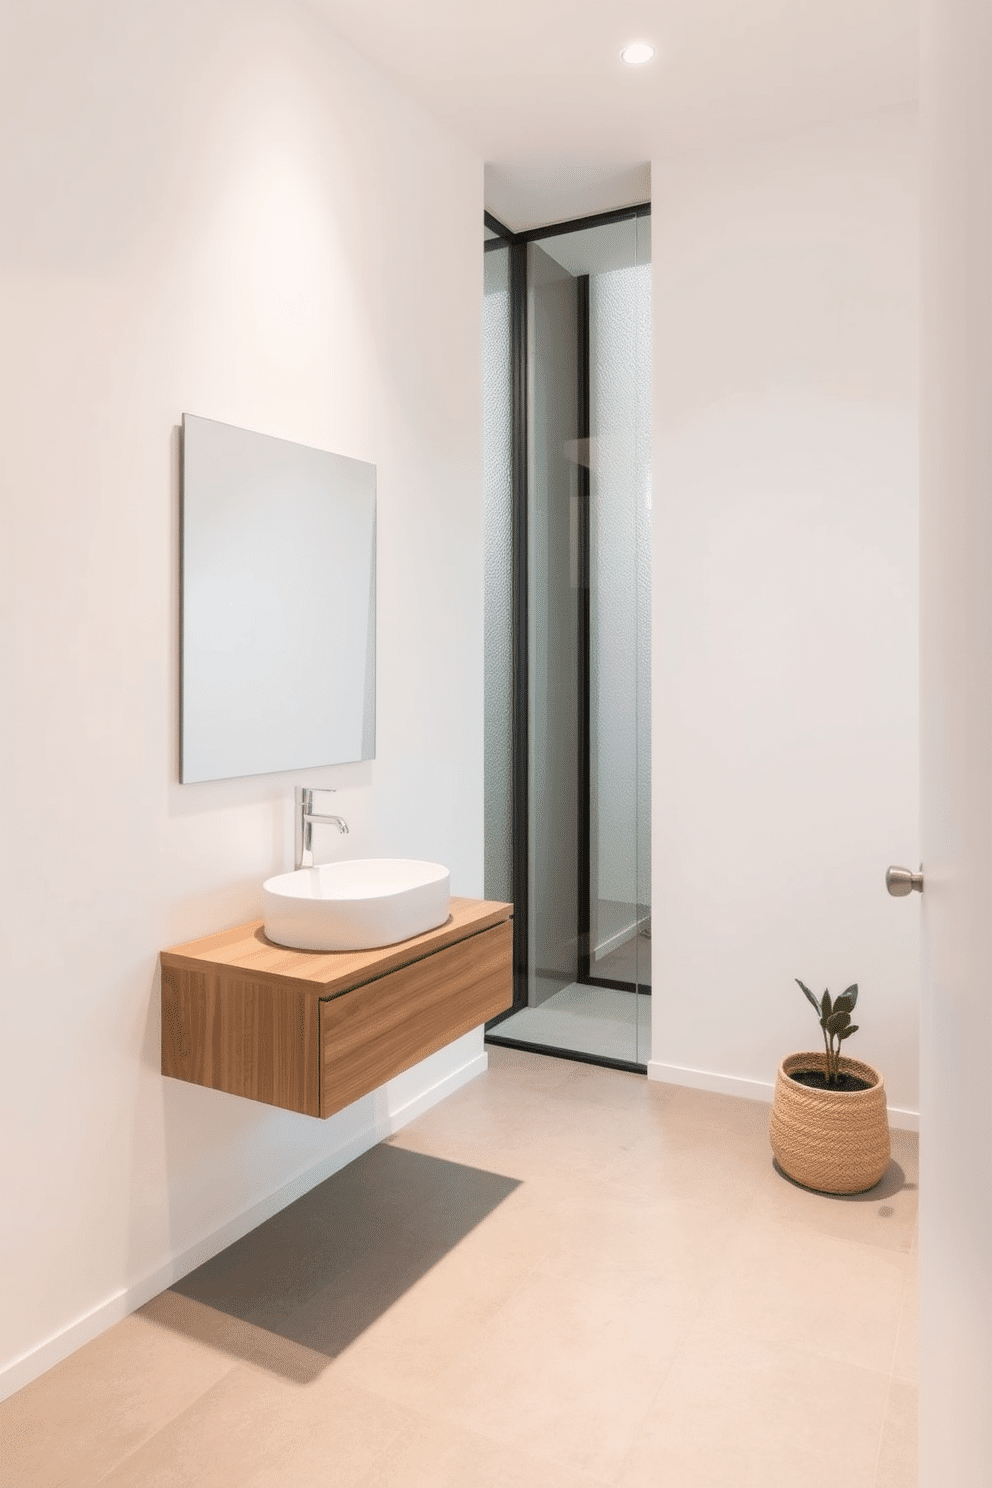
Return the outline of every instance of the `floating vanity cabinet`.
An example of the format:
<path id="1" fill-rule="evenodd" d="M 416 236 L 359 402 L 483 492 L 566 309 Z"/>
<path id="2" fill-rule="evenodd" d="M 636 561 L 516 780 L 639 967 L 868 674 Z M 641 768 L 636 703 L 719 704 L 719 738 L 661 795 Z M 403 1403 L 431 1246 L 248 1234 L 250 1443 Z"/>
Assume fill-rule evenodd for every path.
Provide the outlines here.
<path id="1" fill-rule="evenodd" d="M 317 952 L 288 950 L 267 940 L 260 920 L 162 952 L 162 1071 L 166 1075 L 314 1116 L 327 1117 L 510 1006 L 512 999 L 512 905 L 452 897 L 445 925 L 395 945 L 369 951 Z"/>

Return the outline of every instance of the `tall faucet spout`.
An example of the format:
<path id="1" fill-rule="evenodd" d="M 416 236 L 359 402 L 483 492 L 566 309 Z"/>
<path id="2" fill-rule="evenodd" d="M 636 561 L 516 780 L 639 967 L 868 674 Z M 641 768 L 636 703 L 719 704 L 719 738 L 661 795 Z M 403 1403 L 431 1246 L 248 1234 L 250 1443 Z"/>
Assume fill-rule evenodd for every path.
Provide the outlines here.
<path id="1" fill-rule="evenodd" d="M 336 826 L 340 833 L 346 834 L 350 831 L 344 818 L 338 815 L 317 813 L 313 809 L 314 790 L 310 788 L 296 787 L 295 792 L 295 868 L 313 867 L 312 830 L 314 824 Z"/>

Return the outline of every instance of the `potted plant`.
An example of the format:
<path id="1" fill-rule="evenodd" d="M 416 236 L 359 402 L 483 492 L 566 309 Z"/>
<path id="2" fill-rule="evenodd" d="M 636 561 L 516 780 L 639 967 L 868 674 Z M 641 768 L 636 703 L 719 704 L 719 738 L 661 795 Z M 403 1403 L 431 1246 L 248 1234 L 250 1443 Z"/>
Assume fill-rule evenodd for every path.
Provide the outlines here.
<path id="1" fill-rule="evenodd" d="M 802 1185 L 825 1193 L 850 1194 L 868 1191 L 878 1183 L 890 1162 L 890 1145 L 884 1082 L 879 1072 L 867 1064 L 840 1054 L 840 1045 L 858 1030 L 852 1019 L 859 992 L 855 983 L 834 1000 L 826 990 L 820 1000 L 797 978 L 798 985 L 817 1013 L 824 1040 L 824 1052 L 803 1052 L 788 1056 L 779 1067 L 772 1108 L 770 1134 L 772 1150 L 783 1172 Z"/>

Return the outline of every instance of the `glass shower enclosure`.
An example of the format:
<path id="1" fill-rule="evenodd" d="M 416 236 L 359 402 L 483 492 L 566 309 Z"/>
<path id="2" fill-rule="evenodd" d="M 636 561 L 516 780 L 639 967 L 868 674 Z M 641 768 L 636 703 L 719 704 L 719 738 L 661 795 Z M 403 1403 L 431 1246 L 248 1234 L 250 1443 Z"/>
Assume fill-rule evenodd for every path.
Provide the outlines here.
<path id="1" fill-rule="evenodd" d="M 515 902 L 515 991 L 513 1008 L 487 1030 L 490 1040 L 642 1069 L 650 1048 L 650 220 L 646 207 L 578 223 L 513 235 L 489 219 L 485 259 L 486 685 L 486 894 Z"/>

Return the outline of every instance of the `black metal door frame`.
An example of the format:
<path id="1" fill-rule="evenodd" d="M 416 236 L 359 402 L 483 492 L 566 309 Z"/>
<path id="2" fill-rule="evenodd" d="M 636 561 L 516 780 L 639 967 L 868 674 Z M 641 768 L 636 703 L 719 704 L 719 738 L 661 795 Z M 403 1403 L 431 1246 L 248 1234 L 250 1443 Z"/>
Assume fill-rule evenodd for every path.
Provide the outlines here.
<path id="1" fill-rule="evenodd" d="M 495 236 L 484 242 L 485 251 L 503 250 L 509 253 L 511 399 L 512 605 L 512 769 L 511 854 L 514 905 L 513 1004 L 485 1026 L 488 1041 L 617 1068 L 644 1071 L 642 1064 L 543 1046 L 497 1035 L 498 1025 L 528 1004 L 529 886 L 530 829 L 529 806 L 528 465 L 528 305 L 527 244 L 551 237 L 650 215 L 650 202 L 515 233 L 487 212 L 483 223 Z M 590 734 L 591 727 L 590 470 L 580 453 L 588 450 L 591 437 L 589 275 L 577 277 L 578 325 L 578 438 L 581 442 L 578 466 L 578 563 L 577 584 L 579 657 L 578 820 L 578 885 L 576 915 L 579 982 L 637 992 L 636 984 L 591 975 L 591 779 Z"/>

